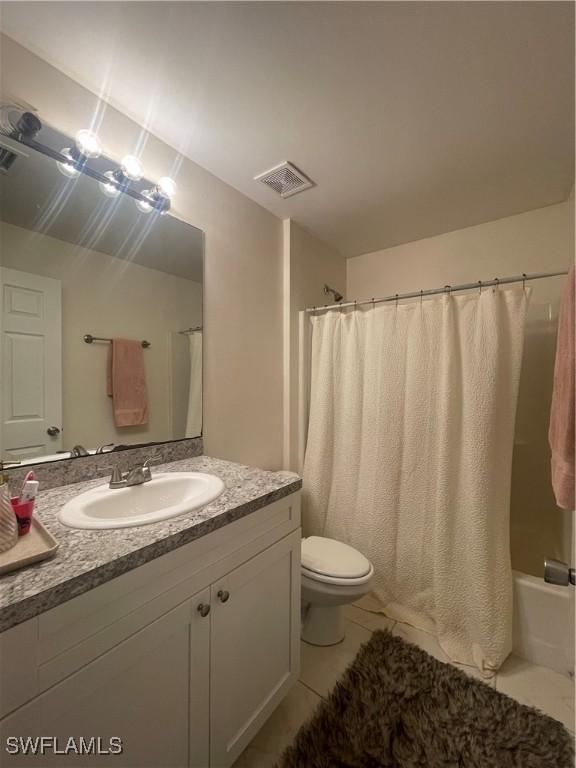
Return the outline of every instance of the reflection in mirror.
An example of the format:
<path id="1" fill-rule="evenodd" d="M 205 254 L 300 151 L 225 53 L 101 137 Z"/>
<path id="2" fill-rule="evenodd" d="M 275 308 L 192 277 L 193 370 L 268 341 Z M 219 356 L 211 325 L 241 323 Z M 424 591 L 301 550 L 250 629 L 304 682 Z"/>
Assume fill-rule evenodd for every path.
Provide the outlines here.
<path id="1" fill-rule="evenodd" d="M 83 172 L 70 175 L 50 155 L 75 146 L 72 139 L 44 125 L 36 139 L 47 152 L 39 150 L 17 136 L 0 136 L 0 358 L 0 457 L 24 462 L 52 459 L 130 445 L 166 441 L 202 435 L 203 232 L 169 215 L 165 215 L 126 193 L 131 180 L 116 173 L 126 186 L 104 184 Z M 100 174 L 117 171 L 119 166 L 102 155 L 85 162 Z M 136 186 L 141 191 L 155 186 L 144 179 Z M 137 163 L 127 166 L 137 177 Z"/>

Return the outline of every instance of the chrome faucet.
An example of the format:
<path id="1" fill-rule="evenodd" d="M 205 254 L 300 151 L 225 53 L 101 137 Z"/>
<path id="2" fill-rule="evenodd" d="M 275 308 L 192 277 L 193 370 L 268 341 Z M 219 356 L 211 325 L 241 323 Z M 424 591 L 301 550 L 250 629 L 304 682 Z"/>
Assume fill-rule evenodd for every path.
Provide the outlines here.
<path id="1" fill-rule="evenodd" d="M 148 458 L 142 465 L 138 465 L 130 469 L 128 472 L 122 473 L 119 467 L 114 467 L 109 484 L 109 489 L 116 489 L 135 486 L 143 484 L 152 480 L 151 468 L 148 465 L 150 458 Z"/>
<path id="2" fill-rule="evenodd" d="M 152 479 L 151 471 L 146 461 L 142 466 L 136 466 L 129 470 L 126 476 L 126 486 L 128 487 L 141 484 L 148 482 Z"/>
<path id="3" fill-rule="evenodd" d="M 97 455 L 104 454 L 102 453 L 109 452 L 105 449 L 111 449 L 113 448 L 115 444 L 114 443 L 111 443 L 107 444 L 99 445 L 96 450 L 95 453 Z"/>
<path id="4" fill-rule="evenodd" d="M 88 456 L 89 452 L 80 444 L 74 446 L 70 453 L 70 457 L 79 457 Z"/>

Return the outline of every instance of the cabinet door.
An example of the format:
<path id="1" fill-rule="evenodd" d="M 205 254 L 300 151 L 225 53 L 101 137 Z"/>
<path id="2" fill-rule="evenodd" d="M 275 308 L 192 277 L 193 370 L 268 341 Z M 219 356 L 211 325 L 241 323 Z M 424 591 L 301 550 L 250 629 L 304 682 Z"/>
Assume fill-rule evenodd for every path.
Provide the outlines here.
<path id="1" fill-rule="evenodd" d="M 236 569 L 211 587 L 211 706 L 210 765 L 214 768 L 222 768 L 231 765 L 296 680 L 299 672 L 300 568 L 300 533 L 299 529 Z"/>
<path id="2" fill-rule="evenodd" d="M 136 633 L 91 663 L 4 719 L 0 724 L 0 742 L 2 746 L 2 766 L 87 766 L 91 765 L 142 768 L 204 768 L 208 765 L 209 669 L 210 622 L 208 617 L 202 617 L 197 609 L 199 603 L 209 603 L 209 590 L 206 589 Z M 122 740 L 123 754 L 96 755 L 54 754 L 50 748 L 41 756 L 8 755 L 5 750 L 8 737 L 57 737 L 59 749 L 66 749 L 70 736 L 79 744 L 82 736 L 87 744 L 91 737 L 100 737 L 101 748 L 108 749 L 111 736 Z"/>

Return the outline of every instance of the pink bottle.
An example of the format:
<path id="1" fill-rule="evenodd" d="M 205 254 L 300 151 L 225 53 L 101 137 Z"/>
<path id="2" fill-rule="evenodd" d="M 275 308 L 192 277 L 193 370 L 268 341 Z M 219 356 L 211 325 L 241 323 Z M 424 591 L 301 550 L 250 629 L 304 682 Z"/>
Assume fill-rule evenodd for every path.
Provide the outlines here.
<path id="1" fill-rule="evenodd" d="M 34 507 L 34 499 L 23 501 L 18 497 L 12 497 L 11 500 L 12 507 L 17 518 L 18 530 L 18 536 L 26 535 L 29 532 L 31 525 Z"/>

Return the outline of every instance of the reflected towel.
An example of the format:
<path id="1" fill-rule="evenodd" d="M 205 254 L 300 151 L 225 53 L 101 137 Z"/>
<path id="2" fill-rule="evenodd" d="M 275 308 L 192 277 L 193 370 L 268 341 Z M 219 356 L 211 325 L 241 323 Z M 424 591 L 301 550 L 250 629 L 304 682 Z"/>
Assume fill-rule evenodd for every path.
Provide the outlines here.
<path id="1" fill-rule="evenodd" d="M 553 392 L 549 433 L 549 441 L 552 453 L 551 463 L 552 483 L 558 506 L 565 509 L 574 510 L 575 506 L 575 297 L 576 277 L 575 270 L 573 266 L 568 277 L 568 282 L 562 300 L 559 316 Z"/>
<path id="2" fill-rule="evenodd" d="M 143 349 L 139 340 L 113 339 L 108 353 L 107 374 L 107 395 L 113 399 L 114 420 L 117 427 L 125 427 L 139 425 L 144 425 L 148 423 L 148 402 Z"/>

